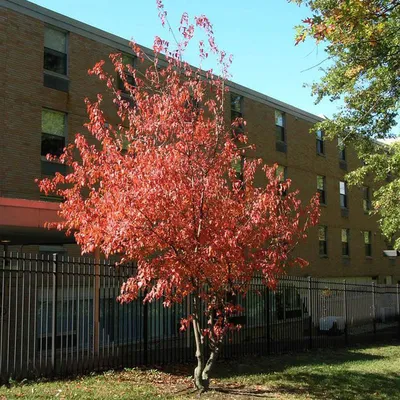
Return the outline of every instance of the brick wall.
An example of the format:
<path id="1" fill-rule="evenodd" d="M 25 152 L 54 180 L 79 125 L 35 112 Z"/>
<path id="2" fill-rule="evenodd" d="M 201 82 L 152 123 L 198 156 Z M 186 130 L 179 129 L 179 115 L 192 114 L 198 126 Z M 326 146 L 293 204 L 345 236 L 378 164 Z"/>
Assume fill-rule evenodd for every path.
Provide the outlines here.
<path id="1" fill-rule="evenodd" d="M 101 59 L 106 59 L 115 48 L 73 32 L 68 33 L 68 76 L 71 82 L 67 93 L 43 87 L 44 21 L 4 8 L 0 8 L 0 110 L 2 121 L 0 133 L 0 196 L 30 199 L 40 199 L 40 193 L 33 179 L 41 177 L 41 111 L 43 107 L 68 113 L 68 141 L 73 140 L 75 132 L 85 132 L 83 125 L 87 119 L 83 98 L 88 97 L 94 99 L 98 92 L 104 93 L 105 86 L 94 77 L 89 77 L 86 71 Z M 316 175 L 326 175 L 326 186 L 327 206 L 322 207 L 321 224 L 328 226 L 328 257 L 320 258 L 318 251 L 317 229 L 311 229 L 308 240 L 297 249 L 297 254 L 310 261 L 310 266 L 303 270 L 292 271 L 288 273 L 329 277 L 366 277 L 379 276 L 381 282 L 385 276 L 393 276 L 396 282 L 400 275 L 391 261 L 381 255 L 385 245 L 376 223 L 376 218 L 365 215 L 363 210 L 362 193 L 358 187 L 350 189 L 348 199 L 349 217 L 342 217 L 339 201 L 339 182 L 346 172 L 339 168 L 338 150 L 335 142 L 325 142 L 325 156 L 316 155 L 316 138 L 308 132 L 313 123 L 286 111 L 287 154 L 275 150 L 275 130 L 274 107 L 246 96 L 242 104 L 250 141 L 256 144 L 257 148 L 254 156 L 262 157 L 268 165 L 276 162 L 287 167 L 288 176 L 293 182 L 293 189 L 301 189 L 301 197 L 305 202 L 316 192 Z M 350 257 L 345 259 L 341 255 L 341 228 L 350 228 Z M 372 231 L 372 258 L 365 258 L 362 230 Z M 116 109 L 106 95 L 105 106 L 106 115 L 113 121 Z M 349 170 L 360 164 L 353 153 L 347 150 L 347 163 Z M 70 252 L 75 253 L 74 249 L 70 248 Z"/>

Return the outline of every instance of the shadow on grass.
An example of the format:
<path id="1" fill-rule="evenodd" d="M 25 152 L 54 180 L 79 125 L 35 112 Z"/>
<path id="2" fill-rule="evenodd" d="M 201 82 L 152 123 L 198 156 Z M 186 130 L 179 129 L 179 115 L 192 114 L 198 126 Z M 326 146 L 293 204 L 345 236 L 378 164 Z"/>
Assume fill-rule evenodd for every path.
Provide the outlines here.
<path id="1" fill-rule="evenodd" d="M 337 370 L 331 373 L 318 373 L 314 372 L 308 373 L 304 373 L 284 374 L 285 383 L 279 383 L 276 387 L 276 392 L 282 393 L 286 393 L 298 396 L 302 395 L 317 399 L 339 399 L 343 400 L 350 399 L 400 399 L 400 375 L 393 373 L 384 373 L 380 374 L 374 373 L 363 373 L 351 371 L 339 371 Z"/>
<path id="2" fill-rule="evenodd" d="M 282 372 L 292 367 L 305 366 L 317 366 L 330 365 L 332 366 L 342 364 L 346 362 L 367 362 L 385 359 L 385 356 L 375 355 L 357 352 L 352 349 L 344 349 L 330 350 L 324 349 L 322 350 L 317 350 L 301 353 L 293 353 L 281 355 L 264 357 L 251 357 L 228 361 L 222 361 L 218 363 L 213 373 L 216 378 L 231 378 L 235 376 L 241 376 L 261 374 L 276 373 Z"/>

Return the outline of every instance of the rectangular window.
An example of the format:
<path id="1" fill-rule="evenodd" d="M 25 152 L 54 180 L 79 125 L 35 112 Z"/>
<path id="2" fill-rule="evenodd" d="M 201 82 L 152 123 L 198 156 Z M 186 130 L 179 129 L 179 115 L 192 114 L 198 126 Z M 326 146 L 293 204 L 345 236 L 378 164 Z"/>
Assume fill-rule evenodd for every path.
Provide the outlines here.
<path id="1" fill-rule="evenodd" d="M 67 33 L 47 26 L 45 26 L 44 35 L 44 69 L 49 71 L 64 75 L 67 75 Z"/>
<path id="2" fill-rule="evenodd" d="M 243 96 L 232 93 L 231 93 L 230 97 L 231 105 L 231 123 L 232 123 L 238 118 L 243 118 Z M 239 123 L 240 124 L 233 129 L 235 135 L 239 134 L 243 132 L 243 124 Z"/>
<path id="3" fill-rule="evenodd" d="M 364 231 L 363 233 L 364 237 L 365 255 L 365 256 L 370 257 L 371 257 L 372 253 L 371 238 L 371 231 Z"/>
<path id="4" fill-rule="evenodd" d="M 338 142 L 339 156 L 339 160 L 344 161 L 346 161 L 346 149 L 344 144 L 342 140 L 339 137 Z"/>
<path id="5" fill-rule="evenodd" d="M 286 142 L 285 127 L 285 115 L 282 111 L 275 110 L 275 123 L 276 141 L 279 142 Z"/>
<path id="6" fill-rule="evenodd" d="M 281 182 L 282 181 L 285 181 L 287 178 L 287 168 L 285 166 L 279 165 L 278 165 L 275 173 L 276 177 L 280 177 Z"/>
<path id="7" fill-rule="evenodd" d="M 232 167 L 235 171 L 236 179 L 243 181 L 244 177 L 243 176 L 244 164 L 245 158 L 243 155 L 232 161 Z"/>
<path id="8" fill-rule="evenodd" d="M 320 130 L 319 129 L 316 133 L 316 148 L 317 154 L 324 154 L 324 136 L 322 131 Z"/>
<path id="9" fill-rule="evenodd" d="M 327 227 L 325 226 L 319 226 L 318 229 L 319 250 L 319 255 L 322 256 L 326 256 L 327 254 Z"/>
<path id="10" fill-rule="evenodd" d="M 347 196 L 347 187 L 346 182 L 340 181 L 340 204 L 341 208 L 346 208 L 348 207 Z"/>
<path id="11" fill-rule="evenodd" d="M 41 155 L 45 156 L 49 154 L 56 156 L 60 156 L 62 153 L 65 146 L 66 134 L 66 114 L 62 112 L 46 109 L 42 109 L 42 123 L 41 146 Z"/>
<path id="12" fill-rule="evenodd" d="M 363 188 L 363 208 L 364 212 L 368 213 L 371 209 L 370 190 L 370 188 L 365 186 Z"/>
<path id="13" fill-rule="evenodd" d="M 325 177 L 323 176 L 317 175 L 317 190 L 320 196 L 320 203 L 325 204 L 326 204 L 326 192 Z"/>
<path id="14" fill-rule="evenodd" d="M 341 232 L 342 250 L 342 256 L 349 256 L 349 229 L 342 229 Z"/>
<path id="15" fill-rule="evenodd" d="M 123 53 L 122 58 L 122 62 L 125 66 L 124 72 L 125 72 L 126 79 L 128 84 L 132 86 L 135 86 L 135 80 L 133 76 L 129 71 L 127 67 L 127 65 L 134 67 L 134 57 Z M 125 95 L 130 95 L 130 91 L 125 88 L 123 80 L 121 79 L 119 75 L 118 74 L 117 81 L 117 86 L 118 90 L 121 90 L 122 94 Z"/>

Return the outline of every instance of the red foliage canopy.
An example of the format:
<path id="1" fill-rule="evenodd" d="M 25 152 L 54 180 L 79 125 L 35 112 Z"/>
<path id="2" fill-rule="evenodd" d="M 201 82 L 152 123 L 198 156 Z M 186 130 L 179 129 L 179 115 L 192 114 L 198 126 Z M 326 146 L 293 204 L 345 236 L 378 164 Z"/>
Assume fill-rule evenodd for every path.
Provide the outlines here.
<path id="1" fill-rule="evenodd" d="M 146 70 L 123 64 L 121 54 L 111 54 L 110 59 L 130 95 L 128 100 L 116 87 L 113 76 L 103 70 L 104 61 L 99 62 L 90 72 L 106 82 L 113 94 L 120 122 L 116 127 L 107 122 L 101 107 L 102 95 L 94 103 L 86 99 L 89 122 L 85 127 L 97 140 L 97 145 L 90 145 L 84 135 L 77 134 L 74 143 L 67 147 L 59 160 L 71 167 L 66 177 L 58 173 L 53 179 L 40 180 L 41 191 L 56 193 L 64 198 L 59 213 L 63 220 L 57 227 L 73 233 L 84 254 L 99 249 L 107 256 L 117 253 L 123 255 L 123 261 L 133 260 L 137 261 L 137 275 L 130 278 L 121 289 L 120 301 L 130 301 L 136 298 L 140 290 L 147 289 L 146 301 L 162 297 L 166 305 L 192 294 L 199 296 L 220 316 L 234 311 L 233 305 L 226 302 L 226 293 L 245 294 L 252 278 L 259 273 L 271 286 L 286 266 L 295 264 L 306 265 L 305 260 L 291 258 L 291 252 L 300 239 L 305 238 L 308 227 L 316 223 L 319 215 L 318 200 L 315 196 L 307 207 L 303 207 L 296 191 L 289 191 L 290 180 L 282 181 L 276 174 L 276 167 L 261 166 L 261 160 L 245 159 L 242 176 L 237 176 L 233 162 L 242 158 L 248 149 L 246 133 L 233 134 L 241 121 L 227 124 L 224 117 L 227 74 L 230 58 L 215 45 L 211 25 L 205 16 L 200 16 L 192 26 L 184 13 L 179 30 L 183 38 L 176 51 L 169 51 L 169 44 L 158 37 L 154 40 L 154 56 Z M 206 31 L 206 42 L 199 43 L 201 59 L 213 53 L 222 67 L 222 77 L 191 67 L 182 60 L 183 53 L 198 26 Z M 266 183 L 264 187 L 255 187 L 254 176 L 257 167 L 263 168 Z M 133 43 L 132 48 L 140 60 L 151 60 Z M 131 85 L 127 79 L 126 71 L 133 75 L 135 84 Z M 73 155 L 77 149 L 79 158 Z"/>

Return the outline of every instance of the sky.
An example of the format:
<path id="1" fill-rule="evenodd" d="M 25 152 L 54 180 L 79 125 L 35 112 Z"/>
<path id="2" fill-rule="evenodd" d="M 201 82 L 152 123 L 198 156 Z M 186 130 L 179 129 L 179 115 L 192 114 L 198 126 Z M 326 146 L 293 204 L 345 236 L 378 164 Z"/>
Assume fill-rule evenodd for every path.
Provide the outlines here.
<path id="1" fill-rule="evenodd" d="M 317 80 L 322 74 L 321 67 L 327 67 L 326 62 L 315 66 L 325 59 L 323 48 L 310 41 L 295 47 L 294 40 L 294 26 L 299 24 L 309 14 L 307 9 L 283 0 L 228 0 L 164 0 L 170 24 L 176 31 L 182 13 L 186 11 L 191 16 L 205 14 L 213 24 L 216 41 L 220 48 L 233 55 L 233 63 L 231 69 L 232 81 L 317 115 L 324 114 L 330 118 L 339 105 L 326 100 L 315 106 L 310 88 L 303 86 Z M 156 7 L 156 0 L 33 0 L 34 3 L 129 40 L 134 39 L 137 43 L 151 48 L 155 35 L 172 40 L 171 34 L 161 26 Z M 198 57 L 193 48 L 185 58 L 191 64 L 198 65 Z"/>

